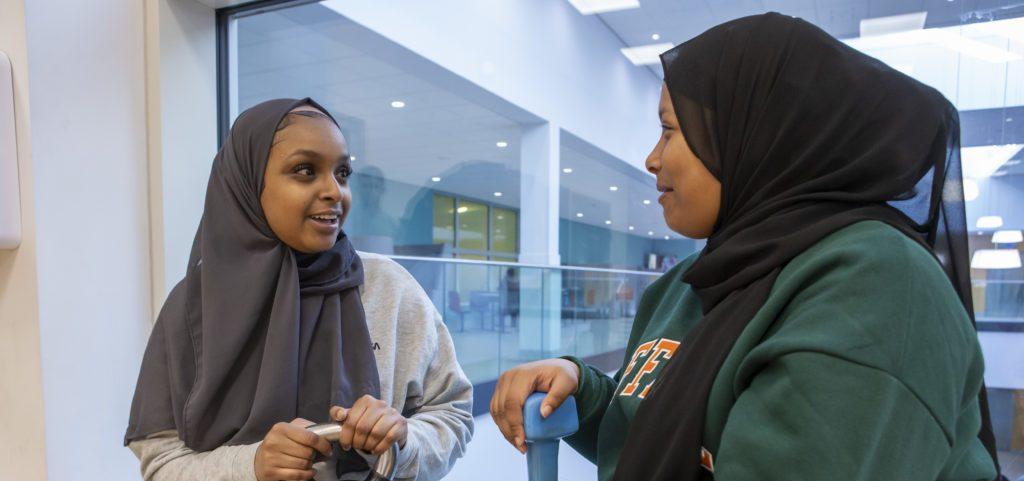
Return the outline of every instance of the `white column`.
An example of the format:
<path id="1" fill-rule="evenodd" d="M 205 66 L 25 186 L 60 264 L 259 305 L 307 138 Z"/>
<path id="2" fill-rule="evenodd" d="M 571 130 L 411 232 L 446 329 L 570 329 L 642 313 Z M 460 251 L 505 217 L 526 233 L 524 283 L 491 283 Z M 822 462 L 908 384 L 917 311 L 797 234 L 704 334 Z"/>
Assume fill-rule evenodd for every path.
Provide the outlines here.
<path id="1" fill-rule="evenodd" d="M 559 245 L 559 188 L 560 128 L 550 123 L 525 127 L 521 142 L 520 182 L 521 187 L 519 225 L 520 233 L 520 263 L 560 266 Z M 561 345 L 561 274 L 558 270 L 522 269 L 520 281 L 520 298 L 521 308 L 519 338 L 520 356 L 542 356 L 557 353 Z"/>
<path id="2" fill-rule="evenodd" d="M 555 266 L 560 265 L 559 246 L 559 175 L 560 129 L 553 124 L 546 123 L 525 127 L 521 142 L 520 181 L 521 194 L 519 223 L 520 233 L 520 262 Z"/>

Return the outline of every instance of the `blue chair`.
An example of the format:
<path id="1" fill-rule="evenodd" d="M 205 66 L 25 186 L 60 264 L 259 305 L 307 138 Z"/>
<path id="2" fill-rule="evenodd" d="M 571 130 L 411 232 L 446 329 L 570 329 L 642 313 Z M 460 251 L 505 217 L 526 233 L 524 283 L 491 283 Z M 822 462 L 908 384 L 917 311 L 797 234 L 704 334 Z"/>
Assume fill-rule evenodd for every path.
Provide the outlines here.
<path id="1" fill-rule="evenodd" d="M 558 471 L 557 467 L 559 443 L 561 438 L 575 433 L 578 429 L 578 420 L 576 404 L 574 398 L 570 395 L 560 406 L 545 419 L 540 415 L 540 408 L 546 393 L 533 393 L 527 399 L 524 405 L 523 419 L 527 449 L 528 472 L 530 481 L 558 481 Z"/>

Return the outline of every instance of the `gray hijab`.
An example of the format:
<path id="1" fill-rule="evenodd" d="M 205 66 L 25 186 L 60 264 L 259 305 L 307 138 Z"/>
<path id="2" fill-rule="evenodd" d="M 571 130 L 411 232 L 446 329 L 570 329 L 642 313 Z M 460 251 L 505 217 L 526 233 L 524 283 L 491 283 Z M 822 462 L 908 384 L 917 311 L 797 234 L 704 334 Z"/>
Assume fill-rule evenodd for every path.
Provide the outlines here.
<path id="1" fill-rule="evenodd" d="M 249 444 L 262 440 L 273 424 L 302 417 L 315 422 L 327 422 L 331 405 L 349 406 L 363 394 L 380 397 L 379 379 L 358 287 L 364 281 L 361 261 L 343 232 L 329 251 L 307 255 L 295 252 L 273 235 L 259 203 L 268 157 L 276 128 L 291 109 L 306 104 L 328 113 L 309 98 L 270 100 L 241 113 L 213 163 L 202 219 L 195 238 L 185 278 L 173 288 L 156 322 L 143 358 L 124 444 L 162 430 L 176 429 L 181 440 L 194 451 L 208 451 L 223 445 Z"/>

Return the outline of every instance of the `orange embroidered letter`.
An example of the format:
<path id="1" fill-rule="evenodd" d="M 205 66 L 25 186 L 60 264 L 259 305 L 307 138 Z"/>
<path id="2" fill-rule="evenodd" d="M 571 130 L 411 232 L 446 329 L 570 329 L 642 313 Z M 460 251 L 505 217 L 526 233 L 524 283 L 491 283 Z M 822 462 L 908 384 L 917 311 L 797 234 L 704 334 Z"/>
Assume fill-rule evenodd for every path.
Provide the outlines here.
<path id="1" fill-rule="evenodd" d="M 646 355 L 649 350 L 653 347 L 657 340 L 655 340 L 646 342 L 638 346 L 636 351 L 633 351 L 633 355 L 623 374 L 623 380 L 632 373 L 634 367 L 636 366 L 637 360 L 640 356 Z M 633 394 L 633 391 L 637 391 L 636 380 L 633 380 L 633 383 L 628 384 L 621 395 L 622 396 L 629 396 Z"/>
<path id="2" fill-rule="evenodd" d="M 659 356 L 666 360 L 671 358 L 675 350 L 680 344 L 679 342 L 666 339 L 660 340 L 640 372 L 643 373 L 650 373 L 654 371 L 660 363 Z M 654 381 L 652 379 L 638 396 L 643 400 L 649 391 Z M 638 383 L 638 380 L 633 381 Z"/>

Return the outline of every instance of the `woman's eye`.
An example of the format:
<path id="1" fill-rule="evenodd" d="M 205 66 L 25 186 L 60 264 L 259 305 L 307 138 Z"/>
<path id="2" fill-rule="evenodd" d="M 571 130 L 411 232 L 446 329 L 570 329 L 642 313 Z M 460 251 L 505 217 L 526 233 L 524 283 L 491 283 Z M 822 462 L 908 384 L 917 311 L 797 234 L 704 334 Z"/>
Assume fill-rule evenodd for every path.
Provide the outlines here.
<path id="1" fill-rule="evenodd" d="M 307 165 L 299 165 L 292 171 L 296 174 L 304 176 L 311 176 L 315 175 L 315 171 L 311 166 Z"/>
<path id="2" fill-rule="evenodd" d="M 347 179 L 352 173 L 353 172 L 349 169 L 347 168 L 343 168 L 336 171 L 335 175 L 340 178 Z"/>

